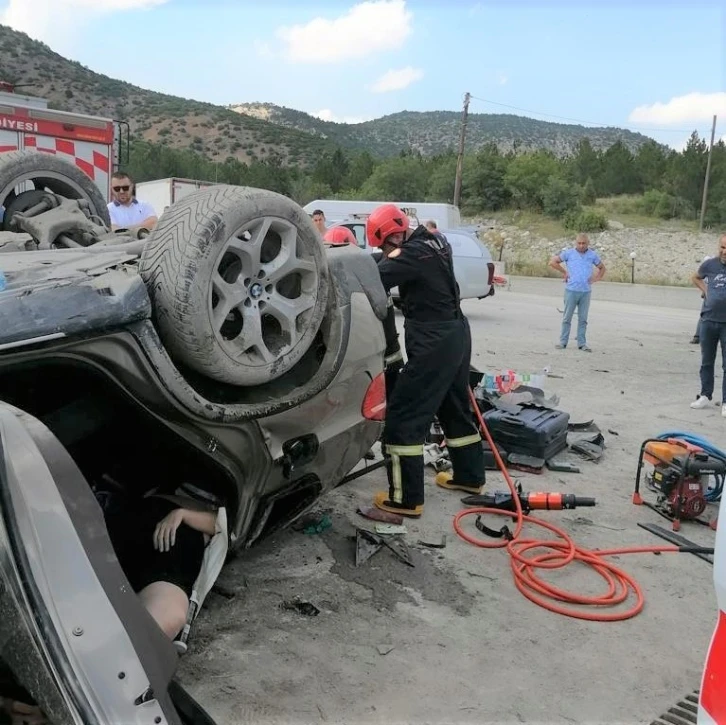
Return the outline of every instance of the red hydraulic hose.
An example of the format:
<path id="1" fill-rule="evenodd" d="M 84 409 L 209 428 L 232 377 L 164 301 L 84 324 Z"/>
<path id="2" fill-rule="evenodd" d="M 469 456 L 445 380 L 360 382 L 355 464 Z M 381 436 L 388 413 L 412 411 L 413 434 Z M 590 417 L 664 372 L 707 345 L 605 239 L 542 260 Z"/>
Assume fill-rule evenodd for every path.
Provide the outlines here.
<path id="1" fill-rule="evenodd" d="M 640 586 L 630 575 L 606 560 L 607 556 L 635 553 L 678 553 L 682 550 L 674 545 L 620 548 L 592 551 L 578 547 L 565 531 L 548 522 L 523 514 L 516 488 L 485 423 L 471 387 L 469 395 L 482 432 L 489 444 L 498 466 L 507 482 L 516 508 L 515 512 L 483 507 L 464 509 L 455 515 L 453 525 L 458 536 L 476 546 L 489 549 L 507 548 L 516 588 L 529 600 L 548 610 L 565 616 L 599 622 L 620 621 L 634 617 L 642 611 L 645 600 Z M 561 589 L 545 581 L 537 574 L 537 570 L 551 570 L 564 568 L 573 561 L 579 561 L 591 567 L 607 584 L 607 592 L 598 596 L 586 596 Z M 466 516 L 488 514 L 517 519 L 511 540 L 488 542 L 463 530 L 462 521 Z M 520 537 L 524 523 L 545 528 L 556 535 L 556 539 L 533 539 Z M 616 606 L 626 601 L 632 592 L 635 596 L 635 602 L 629 609 L 603 613 L 602 608 Z M 594 612 L 584 607 L 598 607 Z"/>

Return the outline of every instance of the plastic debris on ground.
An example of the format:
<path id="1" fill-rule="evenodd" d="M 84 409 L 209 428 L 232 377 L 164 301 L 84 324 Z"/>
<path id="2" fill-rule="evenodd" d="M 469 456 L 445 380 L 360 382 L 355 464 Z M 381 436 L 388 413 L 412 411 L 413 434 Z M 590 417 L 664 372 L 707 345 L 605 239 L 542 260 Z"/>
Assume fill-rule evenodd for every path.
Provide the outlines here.
<path id="1" fill-rule="evenodd" d="M 406 526 L 393 524 L 383 523 L 385 524 L 376 524 L 375 529 L 376 533 L 383 535 L 404 535 L 408 532 Z"/>
<path id="2" fill-rule="evenodd" d="M 300 532 L 300 531 L 307 535 L 314 535 L 319 534 L 332 527 L 332 521 L 328 512 L 317 512 L 306 515 L 292 525 L 293 530 Z"/>

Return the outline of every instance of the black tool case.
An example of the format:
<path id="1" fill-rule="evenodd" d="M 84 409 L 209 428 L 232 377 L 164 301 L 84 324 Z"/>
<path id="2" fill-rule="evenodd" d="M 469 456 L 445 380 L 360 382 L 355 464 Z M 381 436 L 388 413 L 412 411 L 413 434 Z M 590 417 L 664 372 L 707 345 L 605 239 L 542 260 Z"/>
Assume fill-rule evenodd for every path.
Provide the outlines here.
<path id="1" fill-rule="evenodd" d="M 567 448 L 567 439 L 569 419 L 569 412 L 540 407 L 523 405 L 518 412 L 510 412 L 494 408 L 483 413 L 484 420 L 495 443 L 502 446 L 510 453 L 525 455 L 546 460 Z"/>

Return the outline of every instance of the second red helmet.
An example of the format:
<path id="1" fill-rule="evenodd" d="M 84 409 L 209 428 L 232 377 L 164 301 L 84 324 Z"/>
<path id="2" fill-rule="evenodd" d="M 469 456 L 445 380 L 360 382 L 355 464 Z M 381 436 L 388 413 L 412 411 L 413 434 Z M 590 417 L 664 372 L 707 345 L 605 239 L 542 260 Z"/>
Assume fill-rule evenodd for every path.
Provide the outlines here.
<path id="1" fill-rule="evenodd" d="M 350 244 L 357 247 L 357 241 L 353 233 L 349 228 L 342 226 L 334 226 L 326 231 L 324 238 L 324 241 L 330 244 L 341 245 Z"/>

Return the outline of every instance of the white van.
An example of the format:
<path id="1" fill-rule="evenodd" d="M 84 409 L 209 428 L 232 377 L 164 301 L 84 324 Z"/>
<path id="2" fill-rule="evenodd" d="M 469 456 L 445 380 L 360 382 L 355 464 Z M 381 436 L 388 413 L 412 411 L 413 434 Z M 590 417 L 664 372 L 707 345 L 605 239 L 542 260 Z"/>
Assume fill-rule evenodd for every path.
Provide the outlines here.
<path id="1" fill-rule="evenodd" d="M 449 230 L 439 227 L 439 231 L 444 234 L 452 248 L 453 254 L 455 276 L 459 285 L 461 299 L 482 299 L 494 295 L 495 289 L 493 281 L 495 267 L 491 253 L 484 243 L 471 232 L 461 229 Z M 377 251 L 367 243 L 364 219 L 349 219 L 338 223 L 352 230 L 360 248 L 370 252 Z M 398 307 L 398 291 L 396 287 L 391 291 L 394 302 Z"/>
<path id="2" fill-rule="evenodd" d="M 434 220 L 440 229 L 458 229 L 461 225 L 461 217 L 459 208 L 451 204 L 419 202 L 395 202 L 398 207 L 412 219 L 423 225 L 427 220 Z M 309 214 L 318 209 L 324 212 L 327 223 L 337 223 L 358 215 L 368 215 L 377 207 L 388 202 L 374 201 L 337 200 L 315 200 L 304 206 L 304 210 Z"/>

